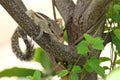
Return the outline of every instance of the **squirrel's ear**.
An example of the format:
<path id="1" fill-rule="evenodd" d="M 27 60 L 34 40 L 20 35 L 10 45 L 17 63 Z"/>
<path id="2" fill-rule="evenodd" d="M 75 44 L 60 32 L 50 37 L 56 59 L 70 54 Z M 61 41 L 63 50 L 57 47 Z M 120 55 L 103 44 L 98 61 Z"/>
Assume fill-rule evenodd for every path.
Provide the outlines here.
<path id="1" fill-rule="evenodd" d="M 32 20 L 34 12 L 33 10 L 29 10 L 25 12 Z"/>
<path id="2" fill-rule="evenodd" d="M 58 24 L 61 24 L 62 20 L 62 18 L 59 18 L 55 20 Z"/>
<path id="3" fill-rule="evenodd" d="M 32 10 L 27 10 L 25 13 L 28 15 L 33 14 L 35 12 Z"/>
<path id="4" fill-rule="evenodd" d="M 58 24 L 61 29 L 64 29 L 63 22 L 62 18 L 59 18 L 54 21 Z"/>

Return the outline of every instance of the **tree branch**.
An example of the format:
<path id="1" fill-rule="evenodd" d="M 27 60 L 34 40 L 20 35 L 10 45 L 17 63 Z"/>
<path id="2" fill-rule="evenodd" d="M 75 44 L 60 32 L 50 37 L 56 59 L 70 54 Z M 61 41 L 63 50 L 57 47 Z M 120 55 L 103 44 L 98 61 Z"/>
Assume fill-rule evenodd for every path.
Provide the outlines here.
<path id="1" fill-rule="evenodd" d="M 88 8 L 90 3 L 91 3 L 92 0 L 86 0 L 88 1 L 84 0 L 77 0 L 77 3 L 75 7 L 73 18 L 73 19 L 75 23 L 78 19 L 79 21 L 79 16 L 82 16 L 83 12 L 87 9 L 85 8 Z"/>
<path id="2" fill-rule="evenodd" d="M 29 35 L 34 37 L 40 34 L 35 32 L 40 32 L 39 26 L 36 26 L 33 21 L 34 20 L 32 20 L 26 15 L 24 10 L 20 7 L 18 5 L 15 0 L 10 1 L 12 0 L 1 0 L 0 3 L 6 10 L 14 19 L 28 34 Z"/>
<path id="3" fill-rule="evenodd" d="M 83 39 L 83 35 L 84 33 L 88 33 L 94 35 L 96 31 L 98 28 L 99 27 L 100 27 L 99 31 L 96 33 L 98 33 L 97 35 L 101 36 L 104 30 L 103 31 L 104 27 L 103 24 L 105 23 L 103 22 L 105 18 L 107 12 L 109 8 L 112 1 L 113 0 L 87 0 L 89 1 L 82 0 L 78 0 L 75 10 L 73 19 L 73 23 L 71 29 L 73 29 L 73 32 L 76 32 L 73 34 L 78 35 L 76 39 L 75 41 L 74 39 L 75 44 L 77 41 L 77 43 Z M 77 26 L 77 29 L 74 29 L 75 26 Z"/>
<path id="4" fill-rule="evenodd" d="M 18 4 L 18 6 L 20 6 L 23 11 L 27 11 L 27 9 L 21 0 L 15 0 L 16 4 Z"/>
<path id="5" fill-rule="evenodd" d="M 58 10 L 63 18 L 65 22 L 66 23 L 67 23 L 73 14 L 73 13 L 75 6 L 74 2 L 71 0 L 55 0 L 55 4 Z"/>
<path id="6" fill-rule="evenodd" d="M 75 6 L 74 2 L 71 0 L 55 0 L 55 3 L 58 10 L 63 18 L 65 22 L 65 26 L 68 36 L 68 42 L 70 45 L 73 40 L 73 37 L 72 36 L 74 35 L 72 30 L 71 27 L 72 19 Z"/>
<path id="7" fill-rule="evenodd" d="M 34 24 L 34 21 L 30 19 L 25 13 L 25 11 L 23 9 L 22 10 L 20 6 L 19 7 L 15 0 L 0 0 L 0 3 L 15 20 L 21 26 L 21 28 L 23 28 L 30 37 L 33 38 L 33 39 L 38 45 L 41 46 L 44 50 L 49 53 L 52 53 L 50 55 L 53 55 L 57 59 L 61 61 L 66 61 L 66 62 L 73 62 L 73 63 L 76 62 L 78 58 L 83 59 L 83 57 L 78 55 L 75 47 L 72 47 L 62 44 L 51 39 L 50 35 L 46 34 L 46 33 L 43 33 L 43 34 L 40 39 L 36 39 L 37 36 L 39 35 L 40 32 L 39 26 L 37 26 Z M 91 2 L 90 7 L 87 8 L 86 11 L 83 11 L 83 13 L 81 13 L 83 15 L 79 17 L 79 21 L 78 20 L 79 28 L 82 28 L 80 29 L 81 32 L 79 32 L 79 34 L 81 34 L 82 37 L 84 32 L 87 32 L 89 28 L 90 29 L 91 27 L 95 27 L 95 29 L 94 30 L 92 30 L 92 32 L 95 32 L 95 30 L 97 28 L 99 27 L 97 26 L 99 24 L 95 25 L 95 23 L 97 23 L 97 21 L 100 21 L 99 23 L 102 21 L 101 17 L 105 17 L 101 15 L 105 15 L 106 11 L 108 10 L 109 5 L 112 1 L 111 0 L 105 0 L 103 1 L 103 0 L 98 0 L 96 1 L 96 0 L 94 0 Z M 70 0 L 64 0 L 64 1 L 63 0 L 56 0 L 56 3 L 58 3 L 57 6 L 60 6 L 60 4 L 66 4 L 66 5 L 62 6 L 61 8 L 63 9 L 60 9 L 60 11 L 62 15 L 66 15 L 66 16 L 64 16 L 64 18 L 67 23 L 67 20 L 68 20 L 68 22 L 70 21 L 68 20 L 70 16 L 71 17 L 73 13 L 73 10 L 72 9 L 74 8 L 74 4 L 72 4 L 72 2 L 70 2 Z M 81 64 L 85 62 L 80 62 L 84 60 L 79 60 L 80 61 L 79 63 Z M 70 4 L 72 4 L 72 8 L 69 8 L 69 7 L 71 7 Z M 61 1 L 63 1 L 63 2 L 65 1 L 65 3 L 63 3 Z M 94 16 L 98 16 L 96 18 Z M 68 25 L 68 27 L 72 25 Z M 67 4 L 67 1 L 69 4 Z M 93 5 L 96 5 L 96 6 L 93 6 Z M 80 37 L 79 35 L 78 38 Z M 68 7 L 68 5 L 70 6 Z M 67 8 L 65 6 L 67 6 Z M 107 7 L 106 9 L 105 7 Z M 66 9 L 64 10 L 64 8 Z M 67 8 L 69 8 L 69 9 L 67 9 Z M 68 12 L 66 12 L 68 10 Z M 76 10 L 76 12 L 78 11 Z M 67 13 L 68 15 L 66 15 Z M 67 18 L 66 20 L 65 18 Z M 93 26 L 94 24 L 95 26 Z M 74 30 L 71 30 L 74 31 Z M 64 11 L 62 12 L 62 11 Z M 75 38 L 73 37 L 73 38 Z M 60 1 L 60 2 L 59 2 Z M 61 3 L 60 2 L 61 2 Z M 99 4 L 98 4 L 99 3 Z M 59 8 L 60 8 L 60 7 Z M 78 12 L 79 12 L 79 11 Z M 66 13 L 65 12 L 66 12 Z M 79 14 L 80 15 L 80 14 Z M 67 16 L 67 17 L 66 17 Z M 103 19 L 104 19 L 104 18 Z M 90 21 L 91 20 L 91 21 Z M 101 20 L 101 21 L 100 21 Z M 82 24 L 81 24 L 82 23 Z M 73 26 L 72 26 L 73 27 Z M 72 28 L 73 29 L 73 28 Z M 84 28 L 85 28 L 85 29 Z M 84 29 L 84 30 L 83 29 Z M 83 30 L 83 31 L 82 31 Z M 78 33 L 77 33 L 78 34 Z M 81 40 L 81 39 L 80 40 Z"/>
<path id="8" fill-rule="evenodd" d="M 62 44 L 51 39 L 50 35 L 49 35 L 45 33 L 44 32 L 40 39 L 36 39 L 37 36 L 39 35 L 40 31 L 39 27 L 34 24 L 34 21 L 29 18 L 25 13 L 21 7 L 16 4 L 15 0 L 0 0 L 0 3 L 7 11 L 14 19 L 21 27 L 22 28 L 24 29 L 29 36 L 33 38 L 33 40 L 47 52 L 49 53 L 53 53 L 51 54 L 57 59 L 61 61 L 71 62 L 75 62 L 78 59 L 79 55 L 77 53 L 76 49 L 72 47 L 70 47 L 66 45 Z"/>

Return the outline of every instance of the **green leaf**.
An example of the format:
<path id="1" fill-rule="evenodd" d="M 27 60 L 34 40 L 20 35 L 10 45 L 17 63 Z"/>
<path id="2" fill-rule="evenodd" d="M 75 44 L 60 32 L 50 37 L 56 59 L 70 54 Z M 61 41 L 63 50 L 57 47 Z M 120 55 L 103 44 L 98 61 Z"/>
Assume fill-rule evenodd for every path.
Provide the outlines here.
<path id="1" fill-rule="evenodd" d="M 120 4 L 120 0 L 115 0 L 116 5 L 117 4 Z"/>
<path id="2" fill-rule="evenodd" d="M 64 39 L 67 43 L 68 41 L 68 36 L 66 30 L 64 32 Z"/>
<path id="3" fill-rule="evenodd" d="M 119 29 L 115 29 L 114 31 L 113 29 L 113 32 L 118 39 L 120 40 L 120 30 Z"/>
<path id="4" fill-rule="evenodd" d="M 113 8 L 114 7 L 111 7 L 108 12 L 107 15 L 108 18 L 112 18 Z"/>
<path id="5" fill-rule="evenodd" d="M 120 11 L 120 5 L 116 4 L 113 6 L 113 7 L 115 11 L 119 13 Z"/>
<path id="6" fill-rule="evenodd" d="M 103 66 L 104 70 L 108 70 L 111 69 L 107 66 Z"/>
<path id="7" fill-rule="evenodd" d="M 0 77 L 5 77 L 5 76 L 9 77 L 14 76 L 21 77 L 32 76 L 35 70 L 32 69 L 20 68 L 15 67 L 10 69 L 5 69 L 4 71 L 0 72 Z"/>
<path id="8" fill-rule="evenodd" d="M 84 36 L 86 40 L 87 45 L 90 44 L 91 44 L 93 49 L 100 50 L 102 50 L 104 48 L 103 44 L 104 40 L 102 40 L 102 39 L 98 37 L 94 38 L 90 35 L 88 34 L 84 34 Z"/>
<path id="9" fill-rule="evenodd" d="M 113 6 L 111 18 L 116 22 L 120 22 L 120 13 L 119 15 L 120 11 L 120 5 L 116 4 Z"/>
<path id="10" fill-rule="evenodd" d="M 28 80 L 32 80 L 33 76 L 28 76 L 24 77 L 18 77 L 18 80 L 22 80 L 23 78 L 23 80 L 28 79 Z M 22 78 L 22 79 L 21 79 L 21 78 Z"/>
<path id="11" fill-rule="evenodd" d="M 69 78 L 69 80 L 79 80 L 78 75 L 76 73 L 72 73 Z"/>
<path id="12" fill-rule="evenodd" d="M 87 47 L 87 42 L 84 40 L 80 42 L 77 47 L 78 54 L 80 54 L 84 56 L 87 56 L 88 51 L 89 51 Z"/>
<path id="13" fill-rule="evenodd" d="M 82 68 L 81 70 L 80 66 L 78 66 L 74 65 L 72 69 L 71 73 L 78 73 L 82 72 Z"/>
<path id="14" fill-rule="evenodd" d="M 94 43 L 94 39 L 91 35 L 87 34 L 84 34 L 84 36 L 86 40 L 89 44 L 93 44 Z"/>
<path id="15" fill-rule="evenodd" d="M 92 69 L 90 65 L 86 63 L 84 66 L 84 69 L 88 72 L 93 72 L 94 71 L 93 67 Z"/>
<path id="16" fill-rule="evenodd" d="M 72 63 L 68 63 L 67 69 L 69 72 L 72 68 L 73 67 Z"/>
<path id="17" fill-rule="evenodd" d="M 104 62 L 112 60 L 111 59 L 107 57 L 100 57 L 99 60 L 100 62 Z"/>
<path id="18" fill-rule="evenodd" d="M 60 77 L 66 76 L 69 72 L 68 70 L 63 70 L 57 75 Z"/>
<path id="19" fill-rule="evenodd" d="M 112 70 L 112 72 L 107 76 L 105 80 L 120 80 L 120 68 L 115 68 L 117 69 Z"/>
<path id="20" fill-rule="evenodd" d="M 38 70 L 37 69 L 34 73 L 32 80 L 41 80 L 41 72 Z"/>
<path id="21" fill-rule="evenodd" d="M 120 52 L 120 38 L 119 40 L 116 36 L 112 35 L 112 41 L 114 45 L 115 43 L 116 48 L 118 51 L 119 54 Z"/>
<path id="22" fill-rule="evenodd" d="M 120 60 L 118 60 L 117 59 L 116 64 L 119 64 L 120 66 Z"/>
<path id="23" fill-rule="evenodd" d="M 92 46 L 93 49 L 99 50 L 103 50 L 104 49 L 104 45 L 103 44 L 104 40 L 100 39 L 102 38 L 96 37 L 94 40 L 94 42 Z"/>
<path id="24" fill-rule="evenodd" d="M 51 74 L 53 72 L 53 68 L 51 62 L 45 52 L 42 48 L 37 48 L 35 52 L 34 59 L 36 61 L 40 62 L 43 67 L 45 68 L 46 72 L 46 74 Z"/>
<path id="25" fill-rule="evenodd" d="M 119 15 L 120 11 L 120 5 L 116 4 L 114 6 L 110 8 L 108 13 L 107 16 L 110 20 L 111 18 L 113 22 L 115 22 L 119 23 L 120 21 L 120 13 Z"/>
<path id="26" fill-rule="evenodd" d="M 99 60 L 95 57 L 92 57 L 88 60 L 87 60 L 86 64 L 90 66 L 88 67 L 91 68 L 102 77 L 104 78 L 105 77 L 105 73 L 103 68 L 98 64 L 100 64 Z"/>
<path id="27" fill-rule="evenodd" d="M 120 17 L 119 13 L 114 12 L 112 16 L 113 20 L 118 23 L 119 21 L 120 23 Z"/>

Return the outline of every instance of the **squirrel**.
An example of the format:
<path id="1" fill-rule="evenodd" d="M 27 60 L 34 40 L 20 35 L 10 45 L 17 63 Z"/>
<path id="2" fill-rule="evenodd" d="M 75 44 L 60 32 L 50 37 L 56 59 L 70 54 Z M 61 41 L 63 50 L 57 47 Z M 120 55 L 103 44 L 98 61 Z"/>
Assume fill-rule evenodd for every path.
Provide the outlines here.
<path id="1" fill-rule="evenodd" d="M 40 30 L 41 30 L 38 37 L 36 38 L 40 38 L 42 36 L 43 32 L 44 32 L 50 35 L 52 39 L 53 38 L 54 40 L 58 40 L 56 41 L 63 43 L 64 39 L 63 38 L 63 30 L 61 29 L 60 28 L 58 24 L 56 23 L 58 22 L 56 22 L 45 15 L 41 13 L 37 13 L 39 12 L 35 13 L 33 10 L 30 10 L 26 11 L 26 14 L 33 20 L 36 25 L 40 26 Z M 35 46 L 31 43 L 33 42 L 29 40 L 27 36 L 27 32 L 26 34 L 25 32 L 19 25 L 13 34 L 11 39 L 11 43 L 12 49 L 15 54 L 17 57 L 18 58 L 21 60 L 26 60 L 24 61 L 31 60 L 34 54 L 34 51 L 36 51 L 32 48 Z M 26 46 L 26 51 L 24 54 L 21 50 L 19 44 L 19 40 L 20 36 L 22 38 Z"/>

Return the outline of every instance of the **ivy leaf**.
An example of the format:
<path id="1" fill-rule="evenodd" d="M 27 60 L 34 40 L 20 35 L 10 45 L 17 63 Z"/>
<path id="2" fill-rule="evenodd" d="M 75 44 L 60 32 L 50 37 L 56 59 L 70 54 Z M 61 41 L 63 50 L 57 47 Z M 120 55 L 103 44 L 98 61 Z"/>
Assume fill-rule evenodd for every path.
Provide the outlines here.
<path id="1" fill-rule="evenodd" d="M 111 60 L 110 58 L 106 57 L 100 57 L 99 60 L 101 62 L 105 62 Z"/>
<path id="2" fill-rule="evenodd" d="M 72 73 L 69 78 L 69 80 L 79 80 L 78 75 L 76 73 Z"/>
<path id="3" fill-rule="evenodd" d="M 111 7 L 107 15 L 108 18 L 110 18 L 115 22 L 119 23 L 120 21 L 120 13 L 119 15 L 120 11 L 120 5 L 116 4 L 112 7 Z"/>
<path id="4" fill-rule="evenodd" d="M 97 73 L 102 77 L 104 78 L 105 76 L 104 68 L 103 68 L 98 64 L 100 64 L 99 60 L 95 57 L 91 57 L 89 60 L 88 59 L 86 63 L 89 67 L 89 69 L 90 67 L 92 71 L 93 70 Z M 85 69 L 86 69 L 86 68 L 85 67 Z"/>
<path id="5" fill-rule="evenodd" d="M 116 14 L 114 15 L 115 21 L 119 23 L 120 21 L 120 5 L 116 4 L 113 6 L 113 9 Z"/>
<path id="6" fill-rule="evenodd" d="M 104 70 L 108 70 L 111 69 L 107 66 L 103 66 Z"/>
<path id="7" fill-rule="evenodd" d="M 82 72 L 82 68 L 81 70 L 80 66 L 75 66 L 77 65 L 73 66 L 71 73 L 78 73 Z"/>
<path id="8" fill-rule="evenodd" d="M 116 12 L 113 12 L 112 19 L 116 22 L 120 22 L 120 14 Z"/>
<path id="9" fill-rule="evenodd" d="M 116 64 L 119 64 L 120 66 L 120 60 L 118 60 L 117 59 Z"/>
<path id="10" fill-rule="evenodd" d="M 94 39 L 91 35 L 87 34 L 84 34 L 84 37 L 89 44 L 93 44 L 94 43 Z"/>
<path id="11" fill-rule="evenodd" d="M 102 50 L 104 48 L 103 44 L 104 40 L 102 40 L 102 39 L 98 37 L 94 38 L 90 35 L 88 34 L 84 34 L 84 36 L 86 40 L 87 44 L 91 44 L 93 49 L 100 50 Z"/>
<path id="12" fill-rule="evenodd" d="M 46 74 L 51 74 L 53 72 L 53 68 L 51 62 L 45 52 L 42 48 L 36 48 L 35 55 L 34 56 L 34 60 L 40 63 L 41 63 L 42 67 L 43 66 L 46 71 L 45 70 Z"/>
<path id="13" fill-rule="evenodd" d="M 119 12 L 120 10 L 120 5 L 116 4 L 115 4 L 113 8 L 114 8 L 115 11 Z"/>
<path id="14" fill-rule="evenodd" d="M 120 30 L 119 29 L 115 29 L 114 31 L 113 29 L 113 32 L 118 39 L 120 40 Z"/>
<path id="15" fill-rule="evenodd" d="M 112 18 L 113 12 L 113 7 L 111 7 L 108 12 L 107 15 L 108 18 Z"/>
<path id="16" fill-rule="evenodd" d="M 112 35 L 112 41 L 114 45 L 115 43 L 116 48 L 118 51 L 119 54 L 120 52 L 120 39 L 117 38 L 119 37 Z M 119 35 L 119 34 L 118 33 L 118 35 Z"/>
<path id="17" fill-rule="evenodd" d="M 60 77 L 66 76 L 69 72 L 68 70 L 63 70 L 57 75 Z"/>
<path id="18" fill-rule="evenodd" d="M 84 66 L 84 69 L 88 72 L 93 72 L 95 70 L 93 69 L 92 69 L 90 65 L 86 63 Z"/>
<path id="19" fill-rule="evenodd" d="M 96 37 L 94 40 L 94 42 L 92 46 L 93 49 L 99 50 L 103 50 L 104 49 L 104 45 L 103 44 L 104 40 L 100 39 L 102 38 Z"/>
<path id="20" fill-rule="evenodd" d="M 0 77 L 6 77 L 4 76 L 10 77 L 15 76 L 20 77 L 33 76 L 33 73 L 36 71 L 34 69 L 30 69 L 24 68 L 12 67 L 14 68 L 6 69 L 0 72 Z"/>
<path id="21" fill-rule="evenodd" d="M 73 67 L 72 63 L 68 63 L 67 69 L 69 72 L 72 68 Z"/>
<path id="22" fill-rule="evenodd" d="M 38 70 L 37 69 L 34 73 L 32 80 L 41 80 L 41 72 Z"/>
<path id="23" fill-rule="evenodd" d="M 80 54 L 84 56 L 87 56 L 88 51 L 89 51 L 87 47 L 87 42 L 84 40 L 80 42 L 77 47 L 78 54 Z"/>

